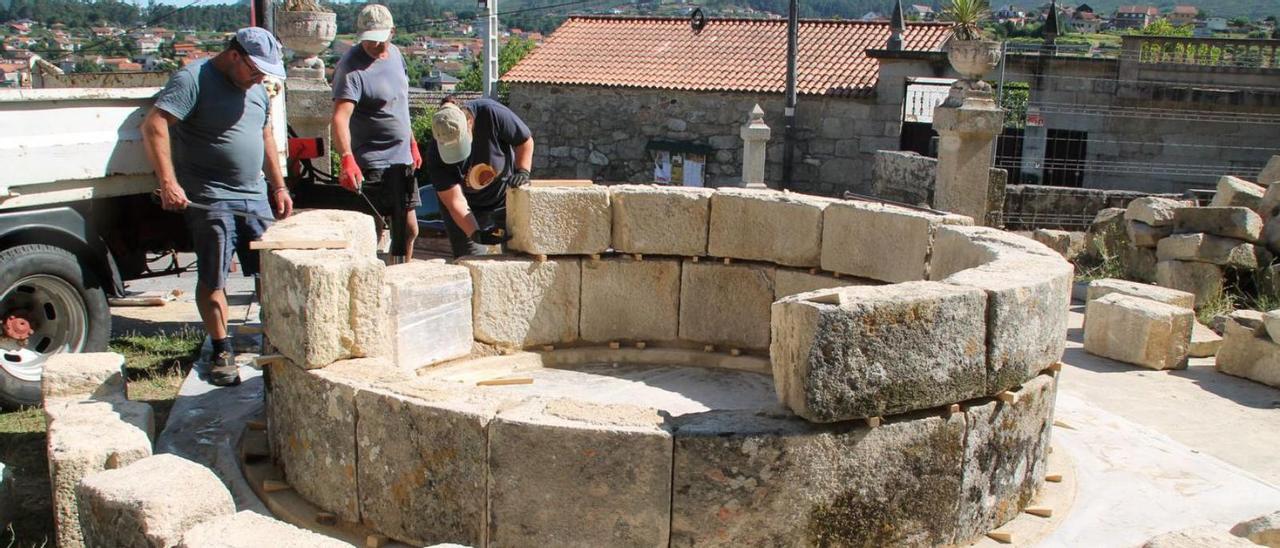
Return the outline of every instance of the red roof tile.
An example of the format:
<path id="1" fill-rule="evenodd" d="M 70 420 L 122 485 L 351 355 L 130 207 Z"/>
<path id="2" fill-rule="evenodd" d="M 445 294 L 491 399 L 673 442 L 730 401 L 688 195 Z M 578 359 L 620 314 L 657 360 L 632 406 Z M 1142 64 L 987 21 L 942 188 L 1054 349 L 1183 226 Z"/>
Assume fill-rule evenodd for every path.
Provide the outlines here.
<path id="1" fill-rule="evenodd" d="M 778 19 L 709 19 L 702 32 L 694 34 L 686 18 L 661 18 L 580 16 L 570 18 L 541 45 L 502 77 L 505 82 L 594 85 L 708 91 L 785 92 L 787 21 Z M 886 22 L 801 20 L 799 28 L 797 62 L 797 93 L 842 96 L 866 96 L 872 93 L 878 79 L 878 61 L 865 55 L 867 49 L 884 49 L 891 32 Z M 904 39 L 904 50 L 938 50 L 948 36 L 948 25 L 939 23 L 908 23 Z"/>

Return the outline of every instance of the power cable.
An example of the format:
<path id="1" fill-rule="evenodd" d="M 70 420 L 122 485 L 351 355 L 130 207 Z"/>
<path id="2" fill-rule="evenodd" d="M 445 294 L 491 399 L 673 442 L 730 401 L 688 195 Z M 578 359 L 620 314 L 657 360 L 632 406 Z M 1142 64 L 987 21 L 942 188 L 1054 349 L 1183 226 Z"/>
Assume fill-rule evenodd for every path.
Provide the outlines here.
<path id="1" fill-rule="evenodd" d="M 507 16 L 571 6 L 602 2 L 607 0 L 571 0 L 569 1 L 541 6 L 533 6 L 501 12 L 495 14 L 500 17 Z M 441 18 L 424 20 L 411 24 L 397 27 L 398 30 L 411 31 L 440 24 L 462 21 L 465 19 L 454 17 L 449 17 L 447 18 Z M 478 19 L 484 17 L 479 15 L 473 19 Z"/>
<path id="2" fill-rule="evenodd" d="M 51 62 L 60 61 L 73 54 L 80 54 L 103 47 L 117 40 L 115 36 L 103 38 L 73 51 L 47 49 L 41 50 L 28 50 L 34 53 L 57 54 L 57 58 L 45 59 Z M 165 13 L 154 16 L 143 24 L 126 30 L 122 36 L 126 36 L 132 32 L 153 26 L 177 14 L 198 4 L 203 3 L 210 0 L 195 0 L 183 6 L 175 8 Z"/>
<path id="3" fill-rule="evenodd" d="M 1122 86 L 1154 85 L 1168 87 L 1187 87 L 1211 90 L 1228 90 L 1253 91 L 1273 93 L 1277 92 L 1277 87 L 1257 86 L 1243 86 L 1172 81 L 1166 80 L 1123 80 L 1116 78 L 1104 78 L 1080 76 L 1056 75 L 1011 72 L 1006 74 L 1006 86 L 1011 82 L 1021 82 L 1026 83 L 1030 80 L 1044 79 L 1061 80 L 1073 80 L 1103 82 Z"/>

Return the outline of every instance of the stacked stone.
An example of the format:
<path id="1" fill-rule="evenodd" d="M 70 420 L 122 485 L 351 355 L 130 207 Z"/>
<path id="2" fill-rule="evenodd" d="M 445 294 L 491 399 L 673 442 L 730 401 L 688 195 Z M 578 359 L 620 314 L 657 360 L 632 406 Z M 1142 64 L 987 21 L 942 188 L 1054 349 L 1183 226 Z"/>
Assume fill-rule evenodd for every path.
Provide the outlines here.
<path id="1" fill-rule="evenodd" d="M 1173 213 L 1177 208 L 1185 206 L 1187 202 L 1157 197 L 1143 197 L 1130 202 L 1124 212 L 1125 232 L 1128 238 L 1128 248 L 1118 254 L 1126 264 L 1126 270 L 1137 276 L 1130 276 L 1138 280 L 1150 282 L 1156 279 L 1158 269 L 1156 249 L 1160 240 L 1170 235 L 1173 230 Z"/>
<path id="2" fill-rule="evenodd" d="M 1274 256 L 1280 254 L 1280 183 L 1280 159 L 1280 155 L 1272 157 L 1258 178 L 1258 185 L 1267 188 L 1256 210 L 1261 216 L 1264 224 L 1264 228 L 1259 244 Z M 1265 276 L 1260 277 L 1267 283 L 1264 289 L 1275 294 L 1280 294 L 1280 265 L 1272 264 L 1265 264 L 1261 265 L 1265 270 Z"/>
<path id="3" fill-rule="evenodd" d="M 1245 378 L 1280 388 L 1280 309 L 1263 314 L 1255 311 L 1237 311 L 1231 314 L 1225 323 L 1222 345 L 1217 355 L 1216 366 L 1219 371 L 1236 376 Z"/>

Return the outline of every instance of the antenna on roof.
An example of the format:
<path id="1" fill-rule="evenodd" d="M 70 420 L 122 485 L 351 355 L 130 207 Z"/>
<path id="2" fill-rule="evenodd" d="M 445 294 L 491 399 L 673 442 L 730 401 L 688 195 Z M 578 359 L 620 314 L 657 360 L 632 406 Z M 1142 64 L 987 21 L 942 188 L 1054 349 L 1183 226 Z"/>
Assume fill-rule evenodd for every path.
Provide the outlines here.
<path id="1" fill-rule="evenodd" d="M 903 8 L 900 0 L 895 0 L 895 4 L 890 23 L 891 34 L 887 46 L 888 50 L 897 51 L 903 49 L 903 37 L 906 29 Z"/>

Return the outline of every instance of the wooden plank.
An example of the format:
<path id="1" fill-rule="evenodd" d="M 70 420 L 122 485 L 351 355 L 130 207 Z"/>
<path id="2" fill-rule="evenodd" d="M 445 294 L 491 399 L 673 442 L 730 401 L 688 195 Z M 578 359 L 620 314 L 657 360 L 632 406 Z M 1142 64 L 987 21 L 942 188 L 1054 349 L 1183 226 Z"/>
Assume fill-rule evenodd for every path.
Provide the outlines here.
<path id="1" fill-rule="evenodd" d="M 476 386 L 495 386 L 518 385 L 525 385 L 534 383 L 533 378 L 521 377 L 515 378 L 507 378 L 483 380 L 476 382 Z"/>
<path id="2" fill-rule="evenodd" d="M 866 420 L 868 427 L 873 428 L 877 428 L 881 426 L 882 422 L 882 417 L 868 417 Z"/>
<path id="3" fill-rule="evenodd" d="M 262 420 L 249 420 L 246 424 L 249 430 L 257 430 L 261 431 L 267 429 L 267 423 Z"/>
<path id="4" fill-rule="evenodd" d="M 634 345 L 636 349 L 640 349 L 642 350 L 646 348 L 647 346 L 647 342 L 643 341 L 637 341 Z"/>
<path id="5" fill-rule="evenodd" d="M 249 246 L 251 250 L 271 250 L 294 249 L 343 249 L 349 246 L 347 240 L 260 240 L 250 242 Z"/>
<path id="6" fill-rule="evenodd" d="M 233 327 L 234 331 L 239 335 L 257 335 L 263 333 L 263 326 L 260 324 L 240 324 Z"/>
<path id="7" fill-rule="evenodd" d="M 1045 476 L 1045 481 L 1055 483 L 1059 483 L 1063 481 L 1063 474 L 1049 474 Z"/>
<path id="8" fill-rule="evenodd" d="M 996 395 L 998 400 L 1007 404 L 1012 405 L 1017 404 L 1020 398 L 1019 394 L 1011 391 L 1003 391 Z"/>
<path id="9" fill-rule="evenodd" d="M 283 355 L 277 354 L 267 354 L 269 355 L 264 355 L 254 358 L 254 365 L 259 369 L 276 362 L 281 362 L 286 359 Z"/>
<path id="10" fill-rule="evenodd" d="M 1047 518 L 1052 517 L 1053 513 L 1052 508 L 1042 507 L 1027 507 L 1024 511 L 1029 514 L 1041 517 Z"/>
<path id="11" fill-rule="evenodd" d="M 1012 533 L 1006 532 L 993 531 L 987 533 L 986 536 L 1000 543 L 1007 544 L 1013 543 L 1013 537 Z"/>
<path id="12" fill-rule="evenodd" d="M 583 187 L 594 186 L 593 180 L 571 179 L 533 179 L 529 181 L 529 187 Z"/>

